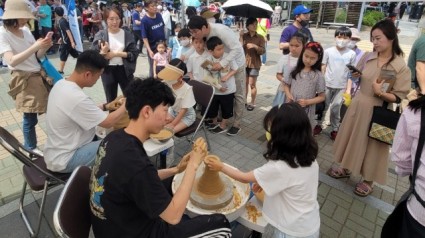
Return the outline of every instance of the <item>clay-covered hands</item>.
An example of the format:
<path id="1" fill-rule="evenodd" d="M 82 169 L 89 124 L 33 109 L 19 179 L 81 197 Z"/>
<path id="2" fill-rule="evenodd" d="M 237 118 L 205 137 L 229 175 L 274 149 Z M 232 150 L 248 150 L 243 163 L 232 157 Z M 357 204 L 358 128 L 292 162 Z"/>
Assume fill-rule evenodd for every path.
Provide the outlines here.
<path id="1" fill-rule="evenodd" d="M 201 136 L 200 138 L 196 139 L 194 143 L 192 151 L 190 154 L 190 159 L 189 164 L 190 164 L 194 165 L 196 169 L 198 168 L 201 163 L 204 159 L 208 152 L 207 151 L 207 145 L 205 141 Z"/>
<path id="2" fill-rule="evenodd" d="M 121 95 L 119 96 L 113 101 L 105 105 L 105 108 L 109 111 L 114 111 L 116 110 L 123 105 L 125 105 L 125 101 L 126 99 Z"/>
<path id="3" fill-rule="evenodd" d="M 177 169 L 177 173 L 179 173 L 183 172 L 186 168 L 190 159 L 190 153 L 184 156 L 176 167 Z"/>
<path id="4" fill-rule="evenodd" d="M 221 161 L 213 157 L 207 157 L 206 159 L 205 157 L 204 163 L 211 169 L 209 170 L 217 171 L 221 171 L 223 169 L 224 165 Z"/>

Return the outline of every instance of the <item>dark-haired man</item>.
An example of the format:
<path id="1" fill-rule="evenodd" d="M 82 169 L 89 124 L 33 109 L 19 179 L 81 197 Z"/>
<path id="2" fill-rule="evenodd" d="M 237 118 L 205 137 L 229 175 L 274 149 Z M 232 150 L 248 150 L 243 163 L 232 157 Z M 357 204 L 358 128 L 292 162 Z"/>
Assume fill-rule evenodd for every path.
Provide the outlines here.
<path id="1" fill-rule="evenodd" d="M 102 73 L 104 68 L 108 65 L 108 61 L 96 51 L 88 50 L 79 55 L 74 71 L 69 77 L 56 83 L 50 93 L 48 103 L 46 117 L 47 140 L 44 149 L 44 154 L 47 168 L 53 171 L 62 172 L 71 172 L 80 165 L 86 165 L 88 166 L 93 164 L 100 141 L 94 141 L 95 135 L 95 127 L 100 126 L 106 128 L 110 127 L 117 122 L 125 112 L 125 105 L 108 115 L 88 96 L 84 93 L 83 88 L 93 86 L 99 78 Z"/>
<path id="2" fill-rule="evenodd" d="M 289 42 L 292 37 L 296 32 L 300 31 L 307 35 L 308 37 L 308 42 L 313 41 L 313 37 L 310 30 L 307 27 L 309 23 L 310 18 L 310 14 L 312 10 L 301 4 L 301 5 L 296 6 L 293 11 L 294 18 L 295 18 L 292 24 L 288 25 L 282 32 L 280 40 L 279 49 L 281 49 L 285 55 L 290 53 L 289 52 Z"/>
<path id="3" fill-rule="evenodd" d="M 167 124 L 168 107 L 174 104 L 175 100 L 171 88 L 165 84 L 153 78 L 143 80 L 137 79 L 131 82 L 126 91 L 126 106 L 130 120 L 128 127 L 111 132 L 100 144 L 92 174 L 90 188 L 90 202 L 93 232 L 96 237 L 150 237 L 160 238 L 171 237 L 175 238 L 196 237 L 231 237 L 230 224 L 223 214 L 204 215 L 190 219 L 182 220 L 183 215 L 194 183 L 196 172 L 206 153 L 200 150 L 196 150 L 183 158 L 178 167 L 157 170 L 150 161 L 144 149 L 143 144 L 152 133 L 158 133 Z M 173 197 L 170 192 L 172 176 L 185 170 L 186 171 L 180 184 Z M 206 145 L 203 140 L 201 147 Z"/>
<path id="4" fill-rule="evenodd" d="M 241 130 L 240 127 L 245 101 L 245 89 L 246 61 L 244 51 L 237 35 L 228 27 L 222 24 L 212 23 L 208 23 L 202 16 L 192 16 L 188 24 L 188 27 L 193 37 L 197 39 L 208 39 L 214 36 L 219 37 L 223 42 L 224 46 L 224 50 L 227 54 L 227 56 L 219 62 L 214 63 L 212 70 L 217 71 L 221 70 L 230 65 L 230 62 L 234 60 L 238 67 L 237 73 L 235 75 L 236 90 L 235 95 L 234 122 L 231 128 L 227 131 L 227 135 L 232 136 L 236 135 Z"/>

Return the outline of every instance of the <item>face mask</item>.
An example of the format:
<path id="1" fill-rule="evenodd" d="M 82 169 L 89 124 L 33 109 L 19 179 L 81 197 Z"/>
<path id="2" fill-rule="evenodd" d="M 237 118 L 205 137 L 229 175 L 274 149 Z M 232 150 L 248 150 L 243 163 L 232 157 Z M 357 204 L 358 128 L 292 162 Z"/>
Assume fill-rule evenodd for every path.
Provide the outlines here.
<path id="1" fill-rule="evenodd" d="M 350 49 L 354 49 L 356 47 L 356 43 L 358 42 L 355 41 L 350 41 L 347 45 L 348 48 Z"/>
<path id="2" fill-rule="evenodd" d="M 216 19 L 214 18 L 210 18 L 206 20 L 208 21 L 206 22 L 211 23 L 216 23 Z"/>
<path id="3" fill-rule="evenodd" d="M 180 41 L 180 45 L 181 45 L 185 47 L 189 45 L 190 44 L 190 40 L 189 39 L 185 39 L 185 40 Z"/>
<path id="4" fill-rule="evenodd" d="M 337 47 L 341 48 L 345 48 L 347 45 L 349 41 L 348 40 L 340 39 L 336 39 L 336 43 Z"/>
<path id="5" fill-rule="evenodd" d="M 308 24 L 308 22 L 304 20 L 303 20 L 299 21 L 299 22 L 302 27 L 306 27 Z"/>

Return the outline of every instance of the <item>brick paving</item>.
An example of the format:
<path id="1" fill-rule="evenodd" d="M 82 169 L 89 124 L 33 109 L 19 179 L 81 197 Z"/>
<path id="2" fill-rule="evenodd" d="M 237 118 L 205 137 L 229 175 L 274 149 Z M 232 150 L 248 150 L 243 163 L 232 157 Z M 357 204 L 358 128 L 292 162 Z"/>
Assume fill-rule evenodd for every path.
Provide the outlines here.
<path id="1" fill-rule="evenodd" d="M 361 198 L 354 195 L 352 191 L 354 185 L 362 178 L 353 176 L 348 179 L 335 180 L 324 174 L 333 163 L 332 142 L 329 137 L 330 130 L 325 127 L 323 132 L 316 137 L 319 145 L 319 153 L 318 160 L 320 168 L 320 181 L 318 193 L 318 198 L 321 209 L 321 237 L 379 237 L 382 226 L 393 206 L 407 189 L 409 184 L 407 178 L 399 178 L 394 171 L 394 166 L 390 163 L 388 185 L 376 185 L 372 194 L 366 198 Z M 278 50 L 278 45 L 281 29 L 276 27 L 270 30 L 271 38 L 267 51 L 268 63 L 262 67 L 257 84 L 258 89 L 257 106 L 253 112 L 245 111 L 241 131 L 237 136 L 231 137 L 221 134 L 208 134 L 212 144 L 211 153 L 218 155 L 226 162 L 242 170 L 247 171 L 258 167 L 266 162 L 262 156 L 266 139 L 262 127 L 262 120 L 265 114 L 271 107 L 271 103 L 275 95 L 278 82 L 275 78 L 276 64 L 282 52 Z M 0 221 L 5 220 L 10 212 L 1 211 L 9 205 L 16 203 L 16 199 L 20 193 L 23 181 L 20 162 L 11 157 L 4 149 L 0 147 L 0 206 Z M 14 103 L 7 93 L 10 75 L 7 69 L 0 68 L 0 125 L 13 133 L 19 140 L 23 141 L 21 126 L 22 120 L 22 115 L 14 110 Z M 326 29 L 313 29 L 311 29 L 315 40 L 321 42 L 325 49 L 333 45 L 333 31 L 326 34 Z M 94 87 L 85 90 L 96 102 L 100 103 L 105 100 L 100 79 Z M 42 150 L 46 137 L 44 116 L 41 115 L 37 127 L 38 144 Z M 415 37 L 407 35 L 400 35 L 401 43 L 407 59 L 410 49 Z M 143 76 L 147 74 L 147 59 L 139 56 L 136 76 Z M 360 48 L 371 51 L 372 47 L 368 40 L 369 32 L 362 31 L 361 35 L 364 40 L 359 43 Z M 175 153 L 181 156 L 187 143 L 185 139 L 177 139 Z M 65 74 L 70 73 L 76 62 L 73 58 L 69 58 L 65 70 Z M 415 28 L 407 25 L 402 31 L 411 33 Z M 58 55 L 49 57 L 54 63 L 58 64 Z M 271 233 L 268 228 L 262 237 L 270 237 Z M 203 132 L 198 134 L 203 137 Z"/>

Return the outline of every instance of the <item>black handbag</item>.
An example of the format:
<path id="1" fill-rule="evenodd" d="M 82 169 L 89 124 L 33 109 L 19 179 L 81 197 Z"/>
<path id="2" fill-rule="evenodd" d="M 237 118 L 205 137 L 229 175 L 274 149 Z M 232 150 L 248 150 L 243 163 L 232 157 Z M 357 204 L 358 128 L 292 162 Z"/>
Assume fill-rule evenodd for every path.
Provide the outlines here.
<path id="1" fill-rule="evenodd" d="M 370 123 L 368 136 L 371 138 L 387 144 L 392 145 L 398 121 L 400 117 L 400 113 L 392 110 L 388 109 L 388 103 L 384 101 L 383 106 L 374 106 L 373 111 L 372 118 Z"/>
<path id="2" fill-rule="evenodd" d="M 413 194 L 420 203 L 425 207 L 425 203 L 415 191 L 415 181 L 420 162 L 422 152 L 425 140 L 425 108 L 421 108 L 421 123 L 419 139 L 415 157 L 414 165 L 412 174 L 409 178 L 410 182 L 410 187 L 403 195 L 400 199 L 398 203 L 393 211 L 388 217 L 383 226 L 381 234 L 381 238 L 398 237 L 400 236 L 399 232 L 401 231 L 404 216 L 405 212 L 409 212 L 407 209 L 407 202 L 411 195 Z"/>

